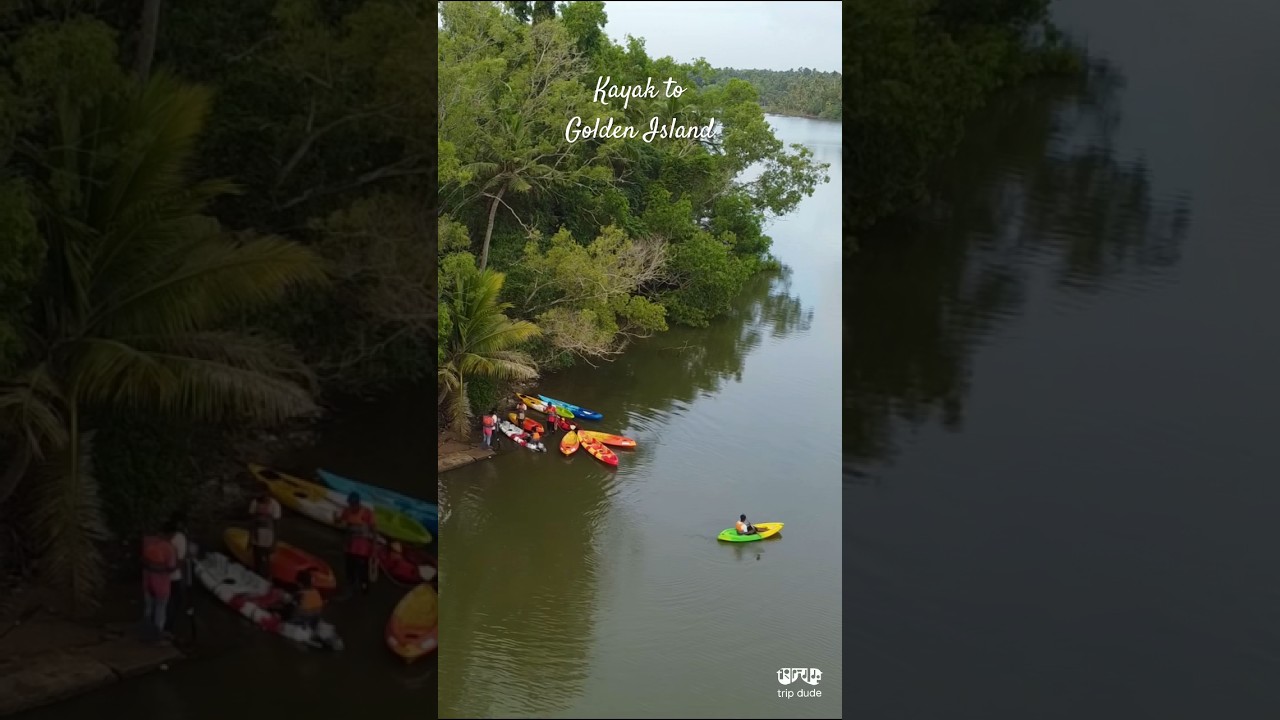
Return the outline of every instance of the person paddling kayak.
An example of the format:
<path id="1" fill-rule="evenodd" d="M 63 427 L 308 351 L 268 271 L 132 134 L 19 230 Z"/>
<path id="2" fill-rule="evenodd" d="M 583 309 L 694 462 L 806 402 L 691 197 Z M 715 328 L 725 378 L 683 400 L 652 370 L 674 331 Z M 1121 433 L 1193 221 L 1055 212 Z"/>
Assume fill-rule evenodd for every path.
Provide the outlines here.
<path id="1" fill-rule="evenodd" d="M 747 522 L 746 514 L 742 514 L 736 525 L 736 528 L 739 535 L 749 535 L 758 534 L 758 529 Z"/>

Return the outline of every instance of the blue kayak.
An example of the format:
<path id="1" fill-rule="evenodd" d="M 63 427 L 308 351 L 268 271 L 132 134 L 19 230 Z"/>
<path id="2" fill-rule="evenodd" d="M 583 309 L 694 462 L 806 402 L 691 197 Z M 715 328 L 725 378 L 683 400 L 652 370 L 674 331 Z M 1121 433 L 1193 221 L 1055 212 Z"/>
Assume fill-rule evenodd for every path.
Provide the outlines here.
<path id="1" fill-rule="evenodd" d="M 537 395 L 543 402 L 552 404 L 558 407 L 562 407 L 570 411 L 578 418 L 596 421 L 603 419 L 603 415 L 599 413 L 579 407 L 573 404 L 547 397 L 542 395 Z"/>
<path id="2" fill-rule="evenodd" d="M 324 483 L 345 495 L 354 492 L 360 494 L 362 499 L 373 505 L 379 505 L 401 511 L 418 522 L 430 531 L 434 537 L 438 537 L 438 505 L 424 500 L 409 497 L 391 490 L 363 483 L 321 469 L 316 473 Z"/>

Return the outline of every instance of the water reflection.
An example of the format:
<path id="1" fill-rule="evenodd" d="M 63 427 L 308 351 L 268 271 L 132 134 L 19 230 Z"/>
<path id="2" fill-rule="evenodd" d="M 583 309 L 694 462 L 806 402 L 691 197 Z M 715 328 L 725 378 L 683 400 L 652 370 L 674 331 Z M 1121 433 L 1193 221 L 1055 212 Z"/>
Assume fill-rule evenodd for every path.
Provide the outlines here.
<path id="1" fill-rule="evenodd" d="M 845 261 L 845 484 L 875 483 L 867 471 L 869 464 L 889 460 L 895 449 L 895 426 L 917 427 L 931 419 L 954 431 L 963 421 L 971 356 L 988 335 L 1022 307 L 1031 282 L 1039 272 L 1048 273 L 1065 303 L 1079 302 L 1079 296 L 1108 289 L 1141 290 L 1160 280 L 1176 262 L 1190 222 L 1189 200 L 1184 196 L 1156 197 L 1145 163 L 1115 157 L 1113 140 L 1121 122 L 1117 99 L 1124 80 L 1113 67 L 1098 62 L 1082 78 L 1041 82 L 1009 92 L 972 123 L 965 145 L 944 171 L 936 202 L 910 217 L 885 224 Z"/>

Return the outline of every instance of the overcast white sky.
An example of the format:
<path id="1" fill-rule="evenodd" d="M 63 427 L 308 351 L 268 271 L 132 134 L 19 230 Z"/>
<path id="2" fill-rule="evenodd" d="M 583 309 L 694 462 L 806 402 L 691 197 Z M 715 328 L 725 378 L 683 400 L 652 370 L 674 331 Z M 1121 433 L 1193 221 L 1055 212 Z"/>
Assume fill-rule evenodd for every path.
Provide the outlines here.
<path id="1" fill-rule="evenodd" d="M 614 0 L 604 2 L 608 18 L 606 33 L 620 43 L 628 34 L 645 39 L 647 52 L 652 57 L 670 56 L 685 63 L 702 56 L 714 67 L 783 70 L 805 67 L 823 71 L 840 71 L 842 55 L 841 30 L 841 2 L 837 0 L 801 2 L 687 1 Z"/>

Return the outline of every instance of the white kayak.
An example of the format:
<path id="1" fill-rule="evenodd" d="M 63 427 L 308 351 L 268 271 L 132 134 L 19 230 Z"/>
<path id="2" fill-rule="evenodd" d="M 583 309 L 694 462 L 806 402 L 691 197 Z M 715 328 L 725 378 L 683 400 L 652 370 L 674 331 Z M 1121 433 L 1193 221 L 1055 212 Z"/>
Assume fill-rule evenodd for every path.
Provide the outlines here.
<path id="1" fill-rule="evenodd" d="M 498 424 L 499 430 L 512 439 L 515 443 L 535 452 L 546 452 L 545 446 L 540 442 L 533 443 L 529 441 L 529 434 L 509 421 L 505 420 L 500 420 Z"/>
<path id="2" fill-rule="evenodd" d="M 242 565 L 220 553 L 211 552 L 194 562 L 195 574 L 203 585 L 226 604 L 262 629 L 294 641 L 319 648 L 343 650 L 343 643 L 332 624 L 321 621 L 314 631 L 299 624 L 285 621 L 281 611 L 290 603 L 288 594 Z"/>

